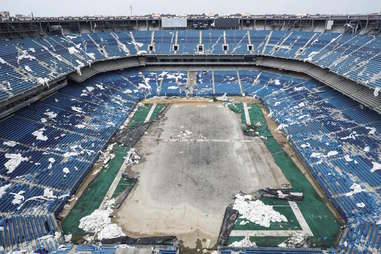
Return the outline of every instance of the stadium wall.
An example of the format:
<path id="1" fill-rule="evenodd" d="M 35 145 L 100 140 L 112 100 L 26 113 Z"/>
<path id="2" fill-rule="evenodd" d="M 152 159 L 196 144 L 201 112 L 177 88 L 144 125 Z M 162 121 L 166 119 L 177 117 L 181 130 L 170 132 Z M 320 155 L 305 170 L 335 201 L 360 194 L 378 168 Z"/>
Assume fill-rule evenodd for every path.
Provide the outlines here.
<path id="1" fill-rule="evenodd" d="M 225 28 L 225 26 L 215 26 L 225 20 L 234 20 L 234 26 L 230 26 L 231 29 L 276 30 L 291 30 L 323 32 L 323 31 L 342 32 L 368 34 L 379 34 L 381 30 L 381 15 L 358 15 L 354 16 L 344 15 L 340 16 L 322 15 L 303 15 L 299 16 L 283 15 L 265 15 L 245 16 L 239 15 L 208 17 L 210 16 L 189 16 L 181 19 L 186 19 L 186 28 L 191 29 L 206 29 Z M 155 30 L 163 28 L 162 19 L 166 20 L 166 17 L 141 16 L 137 17 L 65 17 L 35 18 L 28 20 L 13 19 L 0 21 L 0 37 L 7 38 L 25 36 L 38 36 L 51 34 L 74 33 L 80 33 L 102 31 L 143 30 Z"/>

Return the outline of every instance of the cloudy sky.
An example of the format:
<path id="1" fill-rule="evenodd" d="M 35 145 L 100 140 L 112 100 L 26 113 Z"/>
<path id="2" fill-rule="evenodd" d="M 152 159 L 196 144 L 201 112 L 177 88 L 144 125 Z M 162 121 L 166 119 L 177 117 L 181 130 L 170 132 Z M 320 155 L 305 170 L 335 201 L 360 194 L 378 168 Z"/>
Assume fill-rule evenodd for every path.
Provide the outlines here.
<path id="1" fill-rule="evenodd" d="M 381 12 L 381 0 L 229 0 L 134 0 L 0 0 L 0 9 L 10 11 L 12 15 L 17 14 L 28 14 L 32 12 L 36 16 L 70 16 L 93 15 L 130 15 L 130 6 L 132 6 L 134 15 L 138 15 L 154 13 L 160 13 L 195 14 L 204 13 L 213 14 L 218 13 L 222 14 L 237 13 L 266 14 L 271 13 L 278 14 L 282 13 L 295 14 L 314 14 L 318 13 L 331 14 L 359 14 Z"/>

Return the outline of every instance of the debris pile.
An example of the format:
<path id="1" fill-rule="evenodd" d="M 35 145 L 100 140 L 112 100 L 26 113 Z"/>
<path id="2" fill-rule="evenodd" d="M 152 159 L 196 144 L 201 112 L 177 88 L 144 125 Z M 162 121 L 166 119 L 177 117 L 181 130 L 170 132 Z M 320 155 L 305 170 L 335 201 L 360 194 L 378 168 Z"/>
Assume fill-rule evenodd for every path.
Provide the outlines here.
<path id="1" fill-rule="evenodd" d="M 100 208 L 93 211 L 90 215 L 83 217 L 80 221 L 79 228 L 89 233 L 90 233 L 86 238 L 89 242 L 97 239 L 99 240 L 124 236 L 123 232 L 119 226 L 111 222 L 111 215 L 113 211 L 112 207 L 114 203 L 114 199 L 112 199 L 105 204 L 104 208 Z"/>
<path id="2" fill-rule="evenodd" d="M 236 241 L 230 244 L 229 247 L 238 248 L 239 248 L 256 247 L 256 243 L 255 242 L 251 242 L 249 237 L 247 236 L 246 236 L 240 241 Z"/>
<path id="3" fill-rule="evenodd" d="M 301 232 L 296 232 L 298 233 L 295 233 L 289 238 L 285 241 L 279 244 L 278 247 L 285 248 L 294 248 L 307 247 L 306 245 L 305 247 L 306 241 L 308 237 Z"/>
<path id="4" fill-rule="evenodd" d="M 285 216 L 274 210 L 272 206 L 264 204 L 261 200 L 253 200 L 252 195 L 244 194 L 240 193 L 235 196 L 235 200 L 233 205 L 233 209 L 237 210 L 240 214 L 240 218 L 245 219 L 251 222 L 267 228 L 269 228 L 272 222 L 287 222 L 287 218 Z"/>

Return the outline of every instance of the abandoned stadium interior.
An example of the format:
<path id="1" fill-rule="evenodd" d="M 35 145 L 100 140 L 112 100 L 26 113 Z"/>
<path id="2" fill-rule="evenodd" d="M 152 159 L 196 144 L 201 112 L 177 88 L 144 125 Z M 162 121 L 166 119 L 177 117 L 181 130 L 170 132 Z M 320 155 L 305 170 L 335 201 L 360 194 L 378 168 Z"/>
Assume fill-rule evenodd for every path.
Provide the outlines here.
<path id="1" fill-rule="evenodd" d="M 186 27 L 174 29 L 163 26 L 163 20 L 150 17 L 86 19 L 42 19 L 0 22 L 0 113 L 0 253 L 47 250 L 51 253 L 349 253 L 379 253 L 381 246 L 381 95 L 381 57 L 380 16 L 323 16 L 182 17 Z"/>

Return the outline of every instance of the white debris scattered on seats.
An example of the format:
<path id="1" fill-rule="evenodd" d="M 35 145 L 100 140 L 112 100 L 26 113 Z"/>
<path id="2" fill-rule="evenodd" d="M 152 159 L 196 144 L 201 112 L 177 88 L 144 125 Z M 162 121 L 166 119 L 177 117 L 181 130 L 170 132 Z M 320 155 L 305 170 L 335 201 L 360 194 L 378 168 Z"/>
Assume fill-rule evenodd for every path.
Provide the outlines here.
<path id="1" fill-rule="evenodd" d="M 294 91 L 300 91 L 304 90 L 304 87 L 294 87 Z"/>
<path id="2" fill-rule="evenodd" d="M 358 203 L 356 203 L 356 206 L 359 208 L 364 208 L 365 206 L 366 205 L 362 202 Z"/>
<path id="3" fill-rule="evenodd" d="M 91 86 L 87 86 L 86 88 L 88 92 L 92 92 L 95 88 Z"/>
<path id="4" fill-rule="evenodd" d="M 111 35 L 116 41 L 120 50 L 128 54 L 130 53 L 126 45 L 120 41 L 118 36 L 117 34 L 112 32 Z"/>
<path id="5" fill-rule="evenodd" d="M 71 40 L 79 37 L 77 36 L 79 35 L 65 35 L 65 37 Z"/>
<path id="6" fill-rule="evenodd" d="M 0 90 L 4 91 L 6 93 L 10 96 L 13 96 L 13 92 L 12 92 L 13 90 L 11 84 L 7 81 L 2 81 L 2 83 L 0 83 Z"/>
<path id="7" fill-rule="evenodd" d="M 116 126 L 114 122 L 110 121 L 108 121 L 107 120 L 106 125 L 114 127 Z"/>
<path id="8" fill-rule="evenodd" d="M 0 63 L 3 64 L 7 64 L 7 63 L 4 59 L 0 57 Z"/>
<path id="9" fill-rule="evenodd" d="M 304 59 L 304 61 L 308 61 L 308 62 L 312 61 L 312 58 L 319 53 L 318 51 L 314 51 L 310 53 L 307 58 Z"/>
<path id="10" fill-rule="evenodd" d="M 239 212 L 241 219 L 244 219 L 267 228 L 270 227 L 271 222 L 287 222 L 287 218 L 283 215 L 273 209 L 272 205 L 266 205 L 260 200 L 253 200 L 252 195 L 237 194 L 234 201 L 233 208 Z"/>
<path id="11" fill-rule="evenodd" d="M 106 203 L 103 209 L 99 208 L 95 210 L 89 215 L 82 218 L 80 220 L 79 228 L 89 233 L 93 234 L 100 240 L 110 238 L 114 238 L 125 235 L 121 229 L 118 225 L 112 223 L 110 216 L 112 213 L 112 206 L 116 200 L 112 199 Z"/>
<path id="12" fill-rule="evenodd" d="M 14 147 L 18 144 L 14 141 L 5 141 L 4 140 L 3 145 L 5 145 L 9 147 Z"/>
<path id="13" fill-rule="evenodd" d="M 370 147 L 369 146 L 365 146 L 367 147 L 364 147 L 363 151 L 365 152 L 369 152 L 370 151 Z"/>
<path id="14" fill-rule="evenodd" d="M 381 88 L 380 87 L 376 87 L 374 90 L 374 95 L 376 98 L 379 94 Z"/>
<path id="15" fill-rule="evenodd" d="M 76 66 L 74 67 L 78 75 L 81 76 L 82 75 L 81 70 L 81 65 Z"/>
<path id="16" fill-rule="evenodd" d="M 82 110 L 82 108 L 74 106 L 72 106 L 71 109 L 76 112 L 80 113 L 84 113 Z"/>
<path id="17" fill-rule="evenodd" d="M 151 87 L 147 84 L 143 83 L 139 83 L 138 85 L 138 89 L 150 89 Z"/>
<path id="18" fill-rule="evenodd" d="M 344 156 L 344 159 L 348 162 L 350 162 L 354 160 L 350 157 L 351 156 L 347 154 L 347 155 Z"/>
<path id="19" fill-rule="evenodd" d="M 322 156 L 322 154 L 318 152 L 314 152 L 309 156 L 312 158 L 321 158 Z"/>
<path id="20" fill-rule="evenodd" d="M 331 157 L 336 155 L 339 153 L 336 151 L 330 151 L 327 153 L 327 157 Z"/>
<path id="21" fill-rule="evenodd" d="M 281 84 L 279 79 L 275 79 L 274 82 L 275 85 L 280 85 Z"/>
<path id="22" fill-rule="evenodd" d="M 139 42 L 133 41 L 131 41 L 133 44 L 139 48 L 143 47 L 144 44 Z"/>
<path id="23" fill-rule="evenodd" d="M 24 191 L 20 191 L 17 193 L 9 193 L 14 196 L 13 197 L 12 204 L 15 205 L 21 204 L 24 200 L 25 199 L 23 195 L 26 192 Z"/>
<path id="24" fill-rule="evenodd" d="M 51 199 L 55 199 L 56 197 L 54 194 L 53 190 L 52 190 L 48 188 L 44 188 L 44 191 L 43 196 L 50 199 L 53 198 Z"/>
<path id="25" fill-rule="evenodd" d="M 372 135 L 376 134 L 376 128 L 372 127 L 364 127 L 369 130 L 368 135 Z"/>
<path id="26" fill-rule="evenodd" d="M 34 53 L 36 52 L 34 48 L 29 48 L 30 51 Z"/>
<path id="27" fill-rule="evenodd" d="M 305 103 L 304 102 L 300 102 L 298 105 L 299 108 L 305 107 Z"/>
<path id="28" fill-rule="evenodd" d="M 276 106 L 280 105 L 280 102 L 278 101 L 274 103 L 274 106 Z"/>
<path id="29" fill-rule="evenodd" d="M 64 168 L 63 169 L 63 173 L 65 174 L 69 174 L 70 172 L 70 170 L 66 167 Z"/>
<path id="30" fill-rule="evenodd" d="M 45 77 L 46 78 L 38 77 L 37 79 L 37 83 L 40 85 L 48 85 L 48 84 L 50 80 L 49 79 Z"/>
<path id="31" fill-rule="evenodd" d="M 169 85 L 168 90 L 175 90 L 179 88 L 176 86 L 170 86 Z"/>
<path id="32" fill-rule="evenodd" d="M 44 115 L 48 116 L 48 118 L 53 119 L 57 117 L 57 113 L 56 113 L 52 111 L 46 111 L 48 112 L 44 112 Z"/>
<path id="33" fill-rule="evenodd" d="M 18 49 L 18 53 L 17 62 L 18 63 L 23 59 L 35 60 L 36 58 L 28 53 L 27 50 L 24 50 Z"/>
<path id="34" fill-rule="evenodd" d="M 24 157 L 19 153 L 15 154 L 11 153 L 6 153 L 5 156 L 6 160 L 7 158 L 8 160 L 4 165 L 7 170 L 7 174 L 11 174 L 21 163 L 25 161 L 25 162 L 29 161 L 29 158 L 25 157 Z"/>
<path id="35" fill-rule="evenodd" d="M 351 139 L 356 140 L 356 137 L 360 135 L 355 131 L 352 131 L 350 134 L 344 137 L 339 138 L 342 140 L 346 140 Z"/>
<path id="36" fill-rule="evenodd" d="M 7 184 L 0 187 L 0 200 L 4 194 L 5 194 L 7 190 L 11 185 L 12 184 Z"/>
<path id="37" fill-rule="evenodd" d="M 41 123 L 46 123 L 47 121 L 47 119 L 46 118 L 42 118 L 40 119 Z"/>
<path id="38" fill-rule="evenodd" d="M 372 166 L 373 164 L 371 171 L 372 172 L 374 172 L 378 170 L 381 170 L 381 164 L 377 162 L 373 161 L 372 162 Z"/>
<path id="39" fill-rule="evenodd" d="M 95 86 L 101 90 L 105 90 L 104 86 L 101 84 L 96 84 Z"/>
<path id="40" fill-rule="evenodd" d="M 77 127 L 75 128 L 82 129 L 86 127 L 86 126 L 82 124 L 78 124 L 74 126 Z"/>
<path id="41" fill-rule="evenodd" d="M 24 69 L 29 72 L 33 72 L 31 68 L 27 65 L 26 66 L 25 64 Z"/>
<path id="42" fill-rule="evenodd" d="M 311 146 L 309 145 L 311 144 L 307 143 L 305 144 L 301 144 L 301 148 L 303 148 L 303 149 Z"/>
<path id="43" fill-rule="evenodd" d="M 85 64 L 78 60 L 76 60 L 76 62 L 78 65 L 78 67 L 84 67 L 85 65 Z"/>
<path id="44" fill-rule="evenodd" d="M 70 54 L 75 54 L 79 53 L 77 49 L 74 47 L 68 47 L 68 50 Z"/>
<path id="45" fill-rule="evenodd" d="M 93 60 L 97 59 L 95 57 L 95 53 L 91 53 L 87 52 L 85 53 Z"/>
<path id="46" fill-rule="evenodd" d="M 255 242 L 251 242 L 249 236 L 245 236 L 241 241 L 236 241 L 230 244 L 229 247 L 238 248 L 255 247 L 256 247 L 256 243 Z"/>
<path id="47" fill-rule="evenodd" d="M 43 127 L 44 128 L 40 128 L 40 129 L 33 132 L 32 135 L 36 137 L 36 140 L 47 141 L 48 139 L 48 137 L 44 135 L 44 131 L 47 130 Z"/>
<path id="48" fill-rule="evenodd" d="M 48 169 L 51 169 L 53 164 L 54 164 L 55 160 L 53 157 L 51 157 L 47 160 L 49 161 Z"/>
<path id="49" fill-rule="evenodd" d="M 350 188 L 352 189 L 352 191 L 345 194 L 347 196 L 352 196 L 352 195 L 357 193 L 364 192 L 367 190 L 363 189 L 362 188 L 359 184 L 355 183 L 353 184 L 352 184 Z"/>
<path id="50" fill-rule="evenodd" d="M 143 50 L 139 50 L 137 53 L 137 55 L 147 54 L 147 51 Z"/>

